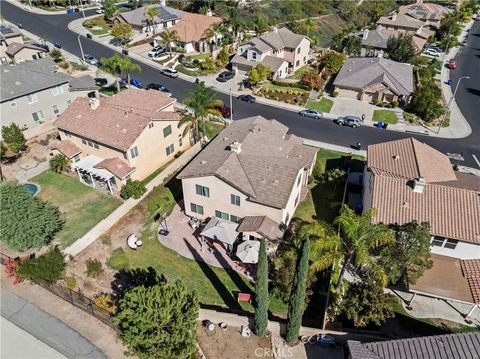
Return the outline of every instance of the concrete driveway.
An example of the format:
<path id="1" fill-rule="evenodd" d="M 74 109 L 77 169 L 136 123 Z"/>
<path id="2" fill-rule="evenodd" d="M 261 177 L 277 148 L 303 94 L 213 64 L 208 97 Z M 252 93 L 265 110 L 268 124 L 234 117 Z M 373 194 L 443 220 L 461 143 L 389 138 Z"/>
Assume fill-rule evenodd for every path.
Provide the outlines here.
<path id="1" fill-rule="evenodd" d="M 353 99 L 343 98 L 338 97 L 336 98 L 329 98 L 334 102 L 333 106 L 331 110 L 331 114 L 340 116 L 351 115 L 360 117 L 365 113 L 365 121 L 371 121 L 373 117 L 373 113 L 376 107 L 367 102 L 363 102 L 358 100 Z"/>

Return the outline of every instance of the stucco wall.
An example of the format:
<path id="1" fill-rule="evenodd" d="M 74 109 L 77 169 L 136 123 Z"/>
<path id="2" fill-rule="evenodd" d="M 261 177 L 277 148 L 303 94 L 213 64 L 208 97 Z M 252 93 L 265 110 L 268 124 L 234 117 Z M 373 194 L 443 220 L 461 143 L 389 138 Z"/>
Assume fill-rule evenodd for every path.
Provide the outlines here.
<path id="1" fill-rule="evenodd" d="M 296 49 L 295 49 L 293 54 L 292 63 L 294 71 L 306 65 L 309 58 L 310 45 L 310 41 L 308 39 L 304 38 Z M 300 48 L 300 53 L 296 53 L 298 48 Z M 297 67 L 296 63 L 298 59 L 299 64 Z M 287 52 L 284 53 L 287 54 Z"/>
<path id="2" fill-rule="evenodd" d="M 480 259 L 480 244 L 476 244 L 468 242 L 459 241 L 455 249 L 451 249 L 443 247 L 431 246 L 431 253 L 452 257 L 460 259 Z"/>

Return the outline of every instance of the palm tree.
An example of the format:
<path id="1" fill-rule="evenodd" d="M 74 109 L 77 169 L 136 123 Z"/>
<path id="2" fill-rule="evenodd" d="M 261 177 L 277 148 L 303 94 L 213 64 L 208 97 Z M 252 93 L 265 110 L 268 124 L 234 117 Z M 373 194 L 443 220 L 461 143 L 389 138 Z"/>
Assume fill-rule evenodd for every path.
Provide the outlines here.
<path id="1" fill-rule="evenodd" d="M 307 18 L 305 21 L 305 25 L 307 32 L 307 37 L 309 37 L 310 33 L 310 32 L 313 28 L 314 27 L 314 23 L 312 19 L 311 18 Z"/>
<path id="2" fill-rule="evenodd" d="M 130 84 L 130 73 L 133 72 L 138 72 L 142 71 L 140 65 L 132 63 L 129 57 L 125 56 L 126 57 L 123 57 L 120 63 L 121 72 L 126 74 L 127 79 L 127 83 Z"/>
<path id="3" fill-rule="evenodd" d="M 269 25 L 267 21 L 263 16 L 259 15 L 258 14 L 253 25 L 254 30 L 256 31 L 257 35 L 259 35 L 269 30 Z"/>
<path id="4" fill-rule="evenodd" d="M 202 36 L 206 39 L 208 40 L 213 39 L 214 43 L 215 43 L 215 47 L 218 46 L 219 35 L 222 33 L 223 25 L 222 23 L 218 22 L 217 23 L 213 23 L 210 27 L 205 30 Z"/>
<path id="5" fill-rule="evenodd" d="M 123 59 L 119 54 L 115 54 L 115 55 L 109 58 L 102 58 L 100 59 L 101 67 L 100 65 L 101 70 L 102 70 L 114 76 L 117 89 L 117 92 L 121 91 L 120 90 L 119 77 L 123 71 L 122 66 Z"/>
<path id="6" fill-rule="evenodd" d="M 188 123 L 184 131 L 184 135 L 190 131 L 194 131 L 194 140 L 198 141 L 198 120 L 204 118 L 209 113 L 209 109 L 214 106 L 217 101 L 216 96 L 217 95 L 213 87 L 208 87 L 202 82 L 195 83 L 191 89 L 187 90 L 187 94 L 191 96 L 182 102 L 193 111 L 193 115 L 183 116 L 178 125 L 179 128 L 186 123 Z"/>
<path id="7" fill-rule="evenodd" d="M 171 44 L 172 42 L 180 40 L 178 34 L 175 30 L 171 30 L 165 29 L 160 33 L 160 41 L 163 45 L 168 47 L 169 51 L 169 55 L 171 55 Z"/>
<path id="8" fill-rule="evenodd" d="M 342 242 L 342 250 L 344 259 L 340 274 L 336 288 L 337 293 L 340 289 L 343 281 L 346 268 L 352 260 L 355 260 L 354 265 L 358 268 L 369 261 L 371 258 L 371 250 L 395 241 L 393 232 L 383 224 L 376 224 L 372 223 L 372 219 L 375 214 L 375 210 L 371 209 L 361 215 L 357 215 L 353 210 L 346 205 L 343 205 L 340 215 L 333 222 L 339 226 Z"/>
<path id="9" fill-rule="evenodd" d="M 145 10 L 144 15 L 145 20 L 150 27 L 152 28 L 153 35 L 155 35 L 155 29 L 156 31 L 155 23 L 155 19 L 159 14 L 158 8 L 154 7 L 150 7 Z"/>
<path id="10" fill-rule="evenodd" d="M 229 23 L 233 33 L 234 39 L 235 40 L 239 39 L 238 38 L 239 33 L 245 29 L 245 24 L 243 20 L 241 19 L 240 14 L 237 8 L 231 8 L 229 12 Z"/>

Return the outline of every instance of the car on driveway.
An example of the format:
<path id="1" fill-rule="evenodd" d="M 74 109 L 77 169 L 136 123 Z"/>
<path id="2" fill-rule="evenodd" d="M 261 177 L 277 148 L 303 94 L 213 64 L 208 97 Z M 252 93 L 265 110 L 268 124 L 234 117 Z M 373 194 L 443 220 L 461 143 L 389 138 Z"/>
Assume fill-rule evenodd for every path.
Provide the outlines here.
<path id="1" fill-rule="evenodd" d="M 130 85 L 134 86 L 141 89 L 143 88 L 143 83 L 142 85 L 141 81 L 135 79 L 131 79 L 130 81 Z"/>
<path id="2" fill-rule="evenodd" d="M 110 40 L 109 43 L 115 46 L 122 46 L 128 43 L 131 40 L 124 38 L 114 38 Z"/>
<path id="3" fill-rule="evenodd" d="M 440 52 L 437 50 L 433 48 L 428 48 L 424 50 L 424 53 L 431 56 L 435 57 L 439 57 L 440 56 Z"/>
<path id="4" fill-rule="evenodd" d="M 447 63 L 447 67 L 450 69 L 456 69 L 457 67 L 457 61 L 453 60 L 451 60 Z"/>
<path id="5" fill-rule="evenodd" d="M 342 117 L 339 117 L 333 121 L 339 125 L 346 126 L 348 126 L 354 128 L 360 127 L 362 122 L 361 119 L 361 118 L 354 116 L 346 116 Z"/>
<path id="6" fill-rule="evenodd" d="M 161 69 L 160 71 L 162 74 L 172 78 L 177 78 L 178 76 L 178 72 L 176 70 L 169 68 L 163 68 L 165 69 Z"/>
<path id="7" fill-rule="evenodd" d="M 424 49 L 431 49 L 435 50 L 440 53 L 442 52 L 441 48 L 438 45 L 434 44 L 428 44 L 424 46 Z"/>
<path id="8" fill-rule="evenodd" d="M 310 117 L 312 118 L 319 119 L 323 117 L 323 113 L 317 110 L 311 109 L 300 110 L 299 115 L 300 115 L 304 117 Z"/>
<path id="9" fill-rule="evenodd" d="M 85 54 L 84 57 L 85 62 L 92 65 L 98 66 L 99 64 L 98 60 L 93 56 L 88 54 Z"/>
<path id="10" fill-rule="evenodd" d="M 156 46 L 149 51 L 147 55 L 150 57 L 157 57 L 165 52 L 167 50 L 164 47 L 160 46 Z"/>
<path id="11" fill-rule="evenodd" d="M 253 96 L 249 94 L 245 95 L 246 94 L 243 94 L 239 96 L 238 95 L 237 99 L 245 102 L 252 103 L 256 102 L 256 98 Z"/>
<path id="12" fill-rule="evenodd" d="M 106 78 L 102 78 L 98 77 L 94 79 L 96 85 L 99 86 L 104 86 L 108 84 L 108 80 Z"/>
<path id="13" fill-rule="evenodd" d="M 146 86 L 147 91 L 148 90 L 153 89 L 153 90 L 157 90 L 163 92 L 171 92 L 166 87 L 160 84 L 156 83 L 151 83 Z"/>
<path id="14" fill-rule="evenodd" d="M 105 11 L 103 7 L 98 8 L 96 10 L 96 14 L 101 14 L 105 13 Z"/>
<path id="15" fill-rule="evenodd" d="M 231 79 L 235 76 L 233 72 L 229 71 L 224 71 L 218 75 L 216 80 L 220 82 L 226 82 Z"/>

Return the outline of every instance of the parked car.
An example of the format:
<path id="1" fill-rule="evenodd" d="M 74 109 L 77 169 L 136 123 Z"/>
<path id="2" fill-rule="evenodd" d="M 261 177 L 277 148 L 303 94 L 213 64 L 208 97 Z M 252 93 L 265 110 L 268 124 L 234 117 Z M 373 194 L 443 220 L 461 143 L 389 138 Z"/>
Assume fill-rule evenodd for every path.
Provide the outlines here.
<path id="1" fill-rule="evenodd" d="M 343 116 L 345 117 L 340 117 L 334 120 L 334 122 L 338 124 L 338 125 L 347 126 L 354 128 L 361 126 L 362 120 L 361 122 L 361 118 L 354 116 Z"/>
<path id="2" fill-rule="evenodd" d="M 104 86 L 108 84 L 108 80 L 106 78 L 102 78 L 98 77 L 94 79 L 96 85 L 99 86 Z"/>
<path id="3" fill-rule="evenodd" d="M 424 50 L 424 53 L 428 55 L 435 56 L 433 57 L 438 57 L 440 56 L 440 52 L 433 48 L 428 48 Z"/>
<path id="4" fill-rule="evenodd" d="M 424 49 L 430 49 L 428 48 L 435 50 L 440 53 L 442 52 L 441 48 L 436 44 L 426 44 L 424 47 Z"/>
<path id="5" fill-rule="evenodd" d="M 230 118 L 230 117 L 232 113 L 232 111 L 230 107 L 224 106 L 224 107 L 220 109 L 220 111 L 223 117 L 226 118 Z"/>
<path id="6" fill-rule="evenodd" d="M 37 42 L 33 42 L 32 45 L 34 45 L 44 49 L 45 51 L 49 52 L 50 50 L 49 46 L 46 44 L 42 44 Z"/>
<path id="7" fill-rule="evenodd" d="M 465 38 L 462 42 L 462 46 L 466 46 L 468 42 L 467 38 Z"/>
<path id="8" fill-rule="evenodd" d="M 226 82 L 234 77 L 234 73 L 230 71 L 225 71 L 221 73 L 220 73 L 217 78 L 216 80 L 220 82 Z"/>
<path id="9" fill-rule="evenodd" d="M 143 88 L 143 85 L 140 80 L 132 79 L 130 81 L 130 85 L 134 86 L 141 89 Z"/>
<path id="10" fill-rule="evenodd" d="M 61 43 L 60 43 L 56 41 L 54 43 L 53 41 L 53 46 L 57 48 L 61 49 L 62 47 Z"/>
<path id="11" fill-rule="evenodd" d="M 245 102 L 252 103 L 256 102 L 256 98 L 254 96 L 247 94 L 248 95 L 243 94 L 237 97 L 237 99 L 238 99 Z"/>
<path id="12" fill-rule="evenodd" d="M 102 7 L 100 7 L 96 9 L 96 14 L 101 14 L 105 13 L 105 9 Z"/>
<path id="13" fill-rule="evenodd" d="M 456 69 L 457 67 L 457 61 L 453 60 L 451 60 L 447 63 L 447 67 L 450 69 Z"/>
<path id="14" fill-rule="evenodd" d="M 323 113 L 317 110 L 311 109 L 300 110 L 299 115 L 300 115 L 304 117 L 310 117 L 312 118 L 319 119 L 323 117 Z"/>
<path id="15" fill-rule="evenodd" d="M 157 57 L 166 51 L 165 47 L 159 46 L 157 46 L 153 48 L 148 52 L 148 56 L 151 57 Z"/>
<path id="16" fill-rule="evenodd" d="M 127 44 L 130 40 L 131 39 L 123 38 L 114 38 L 110 40 L 109 43 L 115 46 L 122 46 Z"/>
<path id="17" fill-rule="evenodd" d="M 85 54 L 84 57 L 85 62 L 92 65 L 98 66 L 99 64 L 98 60 L 93 56 L 88 54 Z"/>
<path id="18" fill-rule="evenodd" d="M 160 84 L 156 83 L 151 83 L 146 86 L 147 91 L 148 90 L 152 89 L 157 90 L 163 92 L 171 92 L 166 87 Z"/>
<path id="19" fill-rule="evenodd" d="M 161 73 L 169 77 L 173 78 L 177 78 L 178 76 L 178 72 L 176 70 L 168 68 L 167 68 L 160 70 Z"/>

